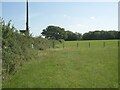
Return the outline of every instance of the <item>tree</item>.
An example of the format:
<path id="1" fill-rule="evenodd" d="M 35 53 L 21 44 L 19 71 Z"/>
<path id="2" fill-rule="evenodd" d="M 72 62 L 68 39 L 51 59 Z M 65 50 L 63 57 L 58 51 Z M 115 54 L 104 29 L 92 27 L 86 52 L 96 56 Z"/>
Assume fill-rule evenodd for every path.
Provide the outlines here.
<path id="1" fill-rule="evenodd" d="M 117 34 L 120 32 L 116 31 L 105 31 L 101 30 L 103 31 L 91 31 L 87 33 L 84 33 L 82 37 L 83 40 L 102 40 L 115 39 L 119 39 L 119 35 Z"/>
<path id="2" fill-rule="evenodd" d="M 76 32 L 76 33 L 71 32 L 73 31 L 66 31 L 67 37 L 65 40 L 69 41 L 80 40 L 81 40 L 82 35 L 81 34 Z"/>
<path id="3" fill-rule="evenodd" d="M 40 33 L 44 36 L 46 37 L 44 38 L 53 39 L 57 39 L 55 40 L 61 39 L 65 39 L 67 36 L 65 32 L 65 29 L 57 26 L 48 26 L 45 30 L 44 28 L 42 33 Z"/>

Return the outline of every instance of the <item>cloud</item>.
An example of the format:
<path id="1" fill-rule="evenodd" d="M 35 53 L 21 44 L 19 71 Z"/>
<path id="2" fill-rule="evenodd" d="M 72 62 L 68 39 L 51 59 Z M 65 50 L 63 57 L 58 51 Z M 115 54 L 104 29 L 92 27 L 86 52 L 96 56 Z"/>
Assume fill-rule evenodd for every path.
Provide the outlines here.
<path id="1" fill-rule="evenodd" d="M 96 18 L 92 16 L 92 17 L 89 18 L 93 20 Z"/>
<path id="2" fill-rule="evenodd" d="M 65 27 L 67 31 L 68 30 L 75 32 L 84 33 L 85 31 L 90 29 L 90 26 L 88 25 L 78 23 L 76 24 L 70 25 Z"/>
<path id="3" fill-rule="evenodd" d="M 86 25 L 81 24 L 77 24 L 74 26 L 80 27 L 84 27 Z"/>
<path id="4" fill-rule="evenodd" d="M 71 18 L 72 17 L 66 14 L 64 14 L 63 17 L 67 18 Z"/>
<path id="5" fill-rule="evenodd" d="M 79 24 L 70 25 L 73 27 L 79 28 L 83 28 L 88 27 L 88 25 L 77 23 Z"/>

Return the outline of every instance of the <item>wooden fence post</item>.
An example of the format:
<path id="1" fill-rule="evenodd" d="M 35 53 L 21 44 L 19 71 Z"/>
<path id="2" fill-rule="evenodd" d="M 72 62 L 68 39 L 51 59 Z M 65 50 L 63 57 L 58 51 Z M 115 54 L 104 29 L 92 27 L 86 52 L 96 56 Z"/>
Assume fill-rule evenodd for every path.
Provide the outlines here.
<path id="1" fill-rule="evenodd" d="M 118 42 L 118 48 L 119 46 L 119 40 Z"/>
<path id="2" fill-rule="evenodd" d="M 90 47 L 90 41 L 89 43 L 89 49 Z"/>
<path id="3" fill-rule="evenodd" d="M 103 48 L 105 48 L 105 42 L 103 42 Z"/>
<path id="4" fill-rule="evenodd" d="M 55 42 L 53 40 L 53 48 L 55 48 Z"/>
<path id="5" fill-rule="evenodd" d="M 77 43 L 77 49 L 78 47 L 78 41 Z"/>

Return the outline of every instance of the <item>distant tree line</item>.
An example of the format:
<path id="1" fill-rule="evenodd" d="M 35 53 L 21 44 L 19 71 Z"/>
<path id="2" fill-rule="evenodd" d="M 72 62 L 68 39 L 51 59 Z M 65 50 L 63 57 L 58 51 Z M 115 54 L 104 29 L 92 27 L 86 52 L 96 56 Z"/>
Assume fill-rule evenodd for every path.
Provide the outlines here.
<path id="1" fill-rule="evenodd" d="M 102 40 L 115 39 L 120 39 L 120 31 L 105 31 L 101 30 L 103 31 L 91 31 L 87 33 L 85 33 L 82 35 L 82 39 L 85 40 Z"/>
<path id="2" fill-rule="evenodd" d="M 81 33 L 75 32 L 75 33 L 71 31 L 65 31 L 65 29 L 57 26 L 48 26 L 45 30 L 44 28 L 41 34 L 44 36 L 46 37 L 44 38 L 53 39 L 57 39 L 55 40 L 64 39 L 66 41 L 82 40 L 101 40 L 116 39 L 120 39 L 120 32 L 118 31 L 112 30 L 114 31 L 103 31 L 105 30 L 100 31 L 96 30 L 97 31 L 90 31 L 86 33 L 85 33 L 82 35 Z"/>

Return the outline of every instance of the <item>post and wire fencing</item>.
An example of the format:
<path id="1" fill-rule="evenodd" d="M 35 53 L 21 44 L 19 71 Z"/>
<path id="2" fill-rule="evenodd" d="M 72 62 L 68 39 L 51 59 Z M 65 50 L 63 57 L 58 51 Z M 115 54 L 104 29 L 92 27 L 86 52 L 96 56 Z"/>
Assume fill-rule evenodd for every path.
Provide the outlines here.
<path id="1" fill-rule="evenodd" d="M 102 40 L 103 41 L 97 40 L 99 41 L 72 41 L 74 42 L 70 41 L 64 41 L 64 42 L 60 44 L 56 44 L 53 40 L 52 47 L 55 48 L 110 48 L 113 47 L 111 48 L 115 47 L 119 47 L 120 46 L 120 42 L 118 41 L 113 41 L 115 40 L 111 41 L 113 40 L 109 41 L 105 40 L 106 41 Z"/>

